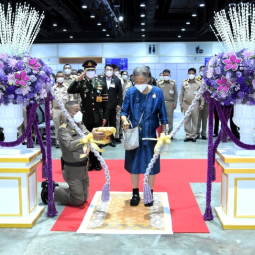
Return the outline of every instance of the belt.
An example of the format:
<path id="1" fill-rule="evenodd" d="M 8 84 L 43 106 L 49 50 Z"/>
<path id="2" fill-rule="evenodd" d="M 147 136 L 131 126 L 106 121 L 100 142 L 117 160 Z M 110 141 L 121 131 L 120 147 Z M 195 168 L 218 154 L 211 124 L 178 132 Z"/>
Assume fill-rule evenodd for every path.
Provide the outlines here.
<path id="1" fill-rule="evenodd" d="M 84 160 L 86 161 L 78 162 L 74 162 L 72 163 L 64 161 L 62 157 L 61 158 L 61 165 L 63 170 L 64 166 L 65 165 L 74 167 L 78 167 L 87 166 L 88 159 Z"/>

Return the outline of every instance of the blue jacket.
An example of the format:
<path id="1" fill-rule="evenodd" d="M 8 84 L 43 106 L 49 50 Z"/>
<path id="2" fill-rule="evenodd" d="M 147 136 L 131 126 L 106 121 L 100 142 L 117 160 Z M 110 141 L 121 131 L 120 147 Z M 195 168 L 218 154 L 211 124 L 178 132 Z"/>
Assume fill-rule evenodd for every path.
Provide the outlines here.
<path id="1" fill-rule="evenodd" d="M 151 91 L 148 95 L 146 107 L 142 121 L 141 121 L 139 133 L 140 138 L 154 138 L 156 135 L 156 130 L 159 126 L 159 120 L 163 124 L 168 124 L 168 119 L 165 104 L 163 92 L 160 88 L 153 86 Z M 125 116 L 128 117 L 134 127 L 138 126 L 139 120 L 140 120 L 145 103 L 146 96 L 138 91 L 135 86 L 127 90 L 121 111 L 121 116 Z"/>

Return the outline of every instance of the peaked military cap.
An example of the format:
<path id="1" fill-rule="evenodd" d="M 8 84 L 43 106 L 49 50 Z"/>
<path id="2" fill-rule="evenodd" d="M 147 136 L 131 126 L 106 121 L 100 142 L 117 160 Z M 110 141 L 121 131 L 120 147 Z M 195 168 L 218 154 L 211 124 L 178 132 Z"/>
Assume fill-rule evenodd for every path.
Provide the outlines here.
<path id="1" fill-rule="evenodd" d="M 86 60 L 83 64 L 82 66 L 87 69 L 90 70 L 94 70 L 97 65 L 97 63 L 93 60 Z"/>

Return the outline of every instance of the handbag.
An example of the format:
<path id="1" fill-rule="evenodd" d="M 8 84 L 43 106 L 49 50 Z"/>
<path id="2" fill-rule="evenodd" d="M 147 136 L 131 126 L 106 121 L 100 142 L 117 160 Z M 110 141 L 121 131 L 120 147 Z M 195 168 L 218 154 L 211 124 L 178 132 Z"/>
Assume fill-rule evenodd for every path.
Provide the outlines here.
<path id="1" fill-rule="evenodd" d="M 139 127 L 144 114 L 147 102 L 148 94 L 148 88 L 147 86 L 147 90 L 146 101 L 145 106 L 140 119 L 137 127 L 133 128 L 132 124 L 130 121 L 131 127 L 132 128 L 124 130 L 123 136 L 124 140 L 124 145 L 125 150 L 133 150 L 139 147 Z"/>

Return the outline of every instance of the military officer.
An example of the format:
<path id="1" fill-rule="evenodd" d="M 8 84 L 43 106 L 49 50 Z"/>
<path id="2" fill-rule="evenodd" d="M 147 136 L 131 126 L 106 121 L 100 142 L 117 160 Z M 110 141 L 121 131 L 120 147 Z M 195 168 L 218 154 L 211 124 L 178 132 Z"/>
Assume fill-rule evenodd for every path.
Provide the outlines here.
<path id="1" fill-rule="evenodd" d="M 163 90 L 166 108 L 169 121 L 168 133 L 170 134 L 172 132 L 173 128 L 173 114 L 175 109 L 176 109 L 178 98 L 178 94 L 177 87 L 175 81 L 170 79 L 170 70 L 167 69 L 163 71 L 163 80 L 158 80 L 157 82 L 157 86 Z"/>
<path id="2" fill-rule="evenodd" d="M 132 87 L 133 87 L 133 85 L 131 81 L 129 80 L 128 79 L 128 72 L 126 71 L 122 71 L 121 74 L 122 78 L 124 82 L 122 90 L 123 98 L 123 102 L 125 97 L 125 96 L 128 89 Z"/>
<path id="3" fill-rule="evenodd" d="M 96 70 L 97 63 L 92 60 L 86 60 L 83 65 L 85 71 L 71 83 L 68 89 L 68 93 L 73 94 L 79 93 L 82 99 L 82 103 L 83 123 L 90 132 L 91 132 L 93 128 L 98 127 L 104 126 L 106 123 L 108 115 L 108 109 L 107 105 L 108 103 L 108 99 L 107 88 L 105 84 L 102 80 L 95 78 Z M 89 163 L 88 170 L 90 171 L 94 169 L 98 171 L 102 169 L 101 165 L 95 156 L 94 153 L 90 152 L 89 157 Z"/>
<path id="4" fill-rule="evenodd" d="M 197 135 L 196 139 L 199 139 L 201 134 L 202 139 L 205 140 L 207 139 L 207 123 L 209 110 L 209 106 L 205 99 L 203 109 L 199 111 L 198 123 L 197 128 Z M 201 66 L 199 70 L 200 71 L 200 75 L 196 77 L 197 80 L 202 83 L 203 75 L 203 70 L 205 67 L 206 66 Z M 200 134 L 201 123 L 202 121 L 202 130 Z"/>
<path id="5" fill-rule="evenodd" d="M 191 68 L 188 70 L 188 74 L 189 78 L 183 81 L 181 88 L 180 97 L 179 96 L 181 111 L 185 114 L 199 90 L 202 83 L 195 79 L 196 75 L 196 70 L 195 68 Z M 191 141 L 196 142 L 196 135 L 199 109 L 202 110 L 204 105 L 204 100 L 202 97 L 201 101 L 201 105 L 199 107 L 199 103 L 198 101 L 196 105 L 192 111 L 190 116 L 186 119 L 184 126 L 184 129 L 186 133 L 186 137 L 183 142 L 186 142 Z"/>
<path id="6" fill-rule="evenodd" d="M 68 85 L 67 83 L 64 83 L 64 75 L 62 71 L 58 71 L 56 75 L 56 79 L 57 83 L 54 86 L 55 91 L 56 95 L 62 102 L 64 104 L 69 101 L 71 100 L 71 96 L 67 93 Z M 51 104 L 51 112 L 55 129 L 56 141 L 56 148 L 59 148 L 59 143 L 57 138 L 58 136 L 58 130 L 62 123 L 64 123 L 66 119 L 66 117 L 60 107 L 56 100 L 54 99 Z"/>
<path id="7" fill-rule="evenodd" d="M 80 158 L 80 155 L 83 154 L 83 145 L 78 145 L 80 141 L 80 137 L 73 128 L 67 119 L 60 127 L 58 131 L 58 138 L 62 154 L 61 160 L 62 170 L 64 180 L 68 183 L 69 187 L 62 187 L 55 183 L 53 183 L 54 191 L 54 201 L 66 205 L 80 206 L 84 204 L 88 197 L 89 179 L 87 169 L 87 158 Z M 80 105 L 74 101 L 70 101 L 65 104 L 65 106 L 70 115 L 74 120 L 83 133 L 89 133 L 85 126 L 81 124 L 82 118 L 82 114 L 80 111 Z M 48 200 L 47 181 L 42 183 L 42 191 L 41 196 L 44 203 L 47 204 Z M 105 133 L 97 132 L 95 128 L 92 132 L 94 139 L 101 139 L 105 137 Z"/>

